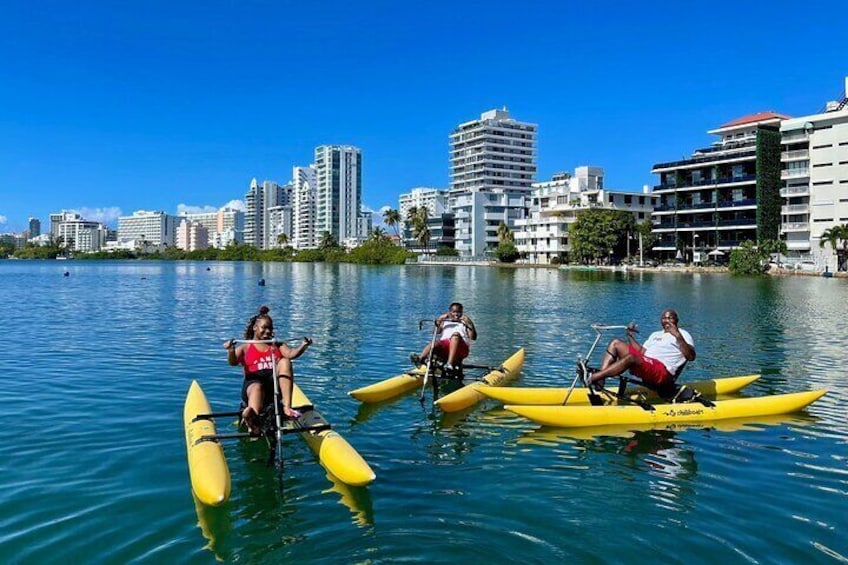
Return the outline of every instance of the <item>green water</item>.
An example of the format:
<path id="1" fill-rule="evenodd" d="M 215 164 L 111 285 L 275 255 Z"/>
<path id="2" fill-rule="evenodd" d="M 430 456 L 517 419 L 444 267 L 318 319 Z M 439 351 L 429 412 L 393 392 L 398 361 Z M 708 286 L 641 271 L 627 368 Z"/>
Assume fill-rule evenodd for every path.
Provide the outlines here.
<path id="1" fill-rule="evenodd" d="M 0 413 L 7 425 L 0 452 L 0 563 L 241 563 L 548 562 L 790 563 L 844 563 L 848 558 L 848 429 L 845 386 L 848 280 L 805 277 L 753 280 L 718 275 L 569 273 L 555 270 L 290 264 L 0 261 L 0 310 L 6 355 L 0 358 Z M 593 336 L 587 324 L 639 322 L 645 332 L 656 327 L 661 309 L 674 306 L 697 342 L 698 360 L 685 370 L 684 379 L 759 373 L 764 376 L 744 392 L 751 396 L 827 387 L 831 392 L 803 413 L 777 418 L 658 430 L 607 430 L 604 435 L 541 429 L 489 402 L 461 414 L 443 415 L 419 404 L 415 393 L 380 406 L 362 406 L 345 393 L 400 372 L 428 337 L 416 322 L 444 311 L 451 300 L 462 301 L 481 332 L 470 360 L 495 365 L 523 345 L 527 350 L 522 386 L 570 385 L 575 357 L 587 349 Z M 232 410 L 238 402 L 241 372 L 225 363 L 224 339 L 241 334 L 246 320 L 260 304 L 269 304 L 280 338 L 311 335 L 316 344 L 295 364 L 299 385 L 378 474 L 368 488 L 350 488 L 331 480 L 300 437 L 284 439 L 285 469 L 280 473 L 265 466 L 262 442 L 226 444 L 233 481 L 232 499 L 220 509 L 196 507 L 189 487 L 181 409 L 191 379 L 200 380 L 215 410 Z"/>

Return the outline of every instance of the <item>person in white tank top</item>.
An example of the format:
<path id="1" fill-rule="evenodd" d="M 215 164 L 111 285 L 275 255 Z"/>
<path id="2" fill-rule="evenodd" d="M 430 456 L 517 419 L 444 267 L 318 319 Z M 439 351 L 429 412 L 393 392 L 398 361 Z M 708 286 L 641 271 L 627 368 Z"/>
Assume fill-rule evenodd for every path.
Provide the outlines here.
<path id="1" fill-rule="evenodd" d="M 436 318 L 435 322 L 439 329 L 433 354 L 445 363 L 445 371 L 454 371 L 469 353 L 471 342 L 477 339 L 477 333 L 475 325 L 469 316 L 465 315 L 462 304 L 456 302 L 449 305 L 449 311 Z M 418 365 L 426 361 L 430 353 L 431 344 L 427 343 L 423 349 L 420 355 L 411 354 L 410 358 L 414 365 Z"/>
<path id="2" fill-rule="evenodd" d="M 665 309 L 660 320 L 663 330 L 652 333 L 641 346 L 633 336 L 635 328 L 627 327 L 627 340 L 613 339 L 608 345 L 602 360 L 601 368 L 588 376 L 587 381 L 588 385 L 602 385 L 605 378 L 620 375 L 628 370 L 634 375 L 642 379 L 647 386 L 658 387 L 665 386 L 673 382 L 679 369 L 687 362 L 696 359 L 696 353 L 692 336 L 685 330 L 678 327 L 679 317 L 674 309 Z"/>

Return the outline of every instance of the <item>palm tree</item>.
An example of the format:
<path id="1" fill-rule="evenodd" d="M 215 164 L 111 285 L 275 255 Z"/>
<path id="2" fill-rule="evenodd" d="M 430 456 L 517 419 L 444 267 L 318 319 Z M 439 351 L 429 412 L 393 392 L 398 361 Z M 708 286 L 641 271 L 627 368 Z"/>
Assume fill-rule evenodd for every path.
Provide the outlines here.
<path id="1" fill-rule="evenodd" d="M 821 234 L 820 242 L 820 248 L 824 248 L 825 244 L 829 243 L 833 251 L 835 251 L 837 246 L 837 242 L 841 237 L 841 226 L 835 226 L 835 227 L 827 229 Z"/>
<path id="2" fill-rule="evenodd" d="M 501 222 L 497 230 L 497 235 L 499 244 L 510 242 L 514 242 L 514 236 L 512 232 L 505 222 Z"/>
<path id="3" fill-rule="evenodd" d="M 277 237 L 277 242 L 280 247 L 282 247 L 286 246 L 289 240 L 287 234 L 283 233 L 280 233 Z"/>
<path id="4" fill-rule="evenodd" d="M 386 232 L 382 227 L 378 226 L 374 227 L 370 235 L 370 239 L 373 241 L 378 241 L 382 240 L 386 238 Z"/>
<path id="5" fill-rule="evenodd" d="M 848 224 L 842 224 L 842 225 L 827 229 L 822 233 L 820 241 L 820 248 L 824 247 L 825 243 L 829 243 L 832 249 L 837 255 L 837 270 L 839 270 L 840 265 L 839 263 L 840 255 L 848 255 Z M 842 246 L 842 254 L 837 249 L 837 242 L 841 240 Z"/>
<path id="6" fill-rule="evenodd" d="M 399 237 L 399 229 L 398 227 L 401 221 L 400 212 L 399 214 L 398 210 L 389 208 L 384 211 L 383 216 L 383 220 L 386 225 L 393 228 L 397 236 Z"/>
<path id="7" fill-rule="evenodd" d="M 411 222 L 412 234 L 425 248 L 425 253 L 429 254 L 429 245 L 431 233 L 427 222 L 429 217 L 428 209 L 424 206 L 419 208 L 412 208 L 408 214 Z"/>
<path id="8" fill-rule="evenodd" d="M 327 249 L 337 247 L 337 243 L 335 237 L 328 231 L 322 231 L 320 238 L 319 248 L 323 249 Z"/>

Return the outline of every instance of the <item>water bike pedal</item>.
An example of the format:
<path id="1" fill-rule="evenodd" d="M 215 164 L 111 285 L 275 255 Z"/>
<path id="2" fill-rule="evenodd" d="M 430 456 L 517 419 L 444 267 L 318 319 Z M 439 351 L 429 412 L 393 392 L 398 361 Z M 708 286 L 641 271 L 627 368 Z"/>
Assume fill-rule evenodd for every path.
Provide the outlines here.
<path id="1" fill-rule="evenodd" d="M 292 408 L 301 414 L 299 417 L 291 419 L 285 419 L 281 433 L 286 434 L 290 433 L 313 432 L 317 432 L 331 429 L 329 422 L 311 405 L 301 405 Z"/>
<path id="2" fill-rule="evenodd" d="M 463 369 L 461 365 L 457 366 L 453 366 L 445 364 L 441 369 L 441 378 L 444 379 L 454 381 L 463 381 Z"/>
<path id="3" fill-rule="evenodd" d="M 703 397 L 702 393 L 686 385 L 681 385 L 677 390 L 671 399 L 670 399 L 672 403 L 690 403 L 697 402 L 702 404 L 707 407 L 713 407 L 716 405 L 709 400 Z"/>

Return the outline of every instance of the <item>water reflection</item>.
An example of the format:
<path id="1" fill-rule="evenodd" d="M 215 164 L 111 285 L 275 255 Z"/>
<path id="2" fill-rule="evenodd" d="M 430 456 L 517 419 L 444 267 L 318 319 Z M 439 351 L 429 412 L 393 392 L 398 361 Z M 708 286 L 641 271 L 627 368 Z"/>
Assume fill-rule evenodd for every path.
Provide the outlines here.
<path id="1" fill-rule="evenodd" d="M 356 525 L 362 527 L 373 526 L 374 522 L 374 512 L 369 489 L 366 487 L 354 487 L 342 482 L 331 473 L 327 472 L 326 477 L 333 485 L 322 493 L 334 493 L 339 495 L 339 503 L 345 506 L 350 511 L 352 518 L 352 522 Z"/>
<path id="2" fill-rule="evenodd" d="M 0 454 L 17 472 L 5 474 L 0 503 L 9 510 L 0 538 L 6 552 L 28 561 L 51 561 L 51 548 L 62 547 L 63 558 L 86 562 L 100 560 L 103 544 L 116 548 L 112 560 L 203 561 L 216 557 L 235 562 L 354 562 L 404 560 L 471 561 L 493 555 L 521 555 L 526 561 L 631 562 L 653 559 L 667 551 L 670 530 L 680 546 L 709 549 L 687 553 L 695 562 L 734 561 L 741 556 L 779 555 L 789 562 L 845 556 L 847 431 L 843 336 L 848 334 L 848 280 L 800 277 L 775 280 L 645 273 L 570 273 L 558 270 L 419 267 L 378 268 L 315 264 L 103 262 L 71 264 L 72 276 L 63 278 L 61 262 L 0 262 L 0 312 L 11 354 L 0 358 L 0 394 L 9 399 L 3 413 L 19 433 L 8 434 Z M 528 349 L 520 386 L 569 386 L 574 376 L 574 357 L 585 352 L 592 338 L 589 322 L 626 323 L 633 318 L 648 331 L 664 306 L 675 306 L 697 341 L 698 360 L 686 369 L 685 380 L 701 380 L 719 375 L 764 374 L 745 393 L 750 396 L 826 387 L 832 391 L 810 407 L 808 416 L 653 429 L 539 430 L 519 417 L 479 406 L 463 414 L 439 414 L 422 408 L 414 394 L 374 408 L 353 401 L 346 392 L 396 374 L 427 339 L 416 322 L 443 311 L 453 299 L 464 303 L 481 332 L 471 352 L 474 360 L 499 362 L 522 344 Z M 297 378 L 306 393 L 379 473 L 370 489 L 339 492 L 299 437 L 286 440 L 286 466 L 281 476 L 265 467 L 268 452 L 258 444 L 227 444 L 234 498 L 222 509 L 192 510 L 179 409 L 191 378 L 202 382 L 215 408 L 230 409 L 238 402 L 240 371 L 226 365 L 221 341 L 240 333 L 260 304 L 269 304 L 281 337 L 312 335 L 316 345 L 296 362 Z M 578 543 L 562 532 L 606 531 L 612 524 L 619 544 Z M 32 387 L 32 368 L 48 367 Z M 29 417 L 20 419 L 21 399 L 28 399 Z M 103 512 L 104 499 L 118 511 Z"/>

